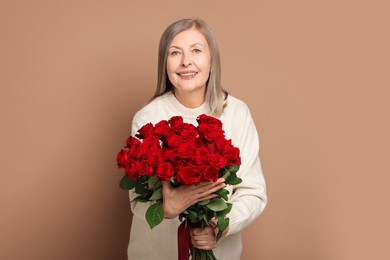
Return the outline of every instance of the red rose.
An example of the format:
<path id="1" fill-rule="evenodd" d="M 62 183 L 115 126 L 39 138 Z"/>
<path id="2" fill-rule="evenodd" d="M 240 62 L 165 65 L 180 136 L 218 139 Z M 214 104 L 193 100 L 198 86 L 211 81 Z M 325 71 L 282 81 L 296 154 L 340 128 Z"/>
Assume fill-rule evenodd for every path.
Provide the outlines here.
<path id="1" fill-rule="evenodd" d="M 206 145 L 206 149 L 207 148 L 209 153 L 212 154 L 216 154 L 217 152 L 217 148 L 215 143 L 207 143 Z"/>
<path id="2" fill-rule="evenodd" d="M 181 167 L 178 172 L 176 178 L 179 183 L 189 186 L 193 184 L 198 184 L 200 181 L 202 177 L 202 176 L 196 168 L 189 166 L 185 166 L 187 167 Z"/>
<path id="3" fill-rule="evenodd" d="M 132 158 L 139 159 L 140 156 L 142 151 L 141 149 L 142 144 L 138 139 L 133 137 L 129 137 L 126 141 L 127 146 L 129 149 L 129 154 Z"/>
<path id="4" fill-rule="evenodd" d="M 192 124 L 187 123 L 183 123 L 183 131 L 186 130 L 193 130 L 197 131 L 197 128 Z"/>
<path id="5" fill-rule="evenodd" d="M 208 154 L 209 156 L 209 152 L 207 148 L 205 147 L 198 147 L 195 152 L 195 156 L 198 156 L 207 157 Z"/>
<path id="6" fill-rule="evenodd" d="M 159 139 L 156 137 L 150 137 L 144 139 L 141 146 L 141 154 L 143 158 L 147 158 L 160 147 Z"/>
<path id="7" fill-rule="evenodd" d="M 218 125 L 206 124 L 200 124 L 198 127 L 198 128 L 200 135 L 201 136 L 205 138 L 208 142 L 216 142 L 223 138 L 225 138 L 224 131 L 217 126 Z"/>
<path id="8" fill-rule="evenodd" d="M 221 168 L 225 167 L 227 160 L 225 157 L 219 154 L 209 154 L 207 158 L 210 165 L 216 167 L 217 169 L 221 169 Z"/>
<path id="9" fill-rule="evenodd" d="M 134 135 L 137 137 L 141 139 L 142 139 L 155 136 L 154 129 L 153 125 L 150 123 L 143 125 L 138 131 L 138 134 Z"/>
<path id="10" fill-rule="evenodd" d="M 198 136 L 198 131 L 195 129 L 186 129 L 181 132 L 181 136 L 186 140 L 192 143 L 195 143 L 196 139 Z"/>
<path id="11" fill-rule="evenodd" d="M 169 181 L 174 174 L 174 171 L 172 166 L 171 163 L 163 161 L 158 165 L 158 166 L 156 170 L 156 176 L 162 181 Z"/>
<path id="12" fill-rule="evenodd" d="M 167 149 L 163 148 L 162 158 L 164 161 L 168 161 L 172 162 L 176 161 L 177 157 L 177 149 Z"/>
<path id="13" fill-rule="evenodd" d="M 203 124 L 199 124 L 198 127 L 199 131 L 206 133 L 207 132 L 215 132 L 224 133 L 224 130 L 217 125 L 215 124 L 211 124 L 201 123 Z"/>
<path id="14" fill-rule="evenodd" d="M 129 147 L 135 146 L 139 144 L 140 144 L 140 143 L 139 139 L 135 138 L 131 136 L 127 138 L 126 141 L 126 146 L 124 147 L 129 148 L 131 148 Z"/>
<path id="15" fill-rule="evenodd" d="M 163 120 L 156 124 L 154 130 L 156 135 L 161 138 L 164 139 L 164 138 L 172 133 L 172 130 L 168 123 L 168 121 L 164 120 Z"/>
<path id="16" fill-rule="evenodd" d="M 145 160 L 144 160 L 139 163 L 138 164 L 138 174 L 144 176 L 151 176 L 153 173 L 153 169 L 151 165 Z"/>
<path id="17" fill-rule="evenodd" d="M 166 140 L 168 147 L 172 148 L 176 148 L 180 146 L 181 145 L 183 141 L 183 137 L 179 135 L 175 134 L 171 134 L 173 135 L 168 136 Z"/>
<path id="18" fill-rule="evenodd" d="M 223 138 L 219 140 L 215 143 L 218 151 L 221 152 L 223 152 L 226 148 L 231 146 L 232 145 L 231 143 L 231 139 L 227 140 L 224 138 Z"/>
<path id="19" fill-rule="evenodd" d="M 127 161 L 129 160 L 128 151 L 124 150 L 122 150 L 118 152 L 117 157 L 117 164 L 118 168 L 124 168 Z"/>
<path id="20" fill-rule="evenodd" d="M 154 151 L 150 153 L 149 157 L 147 158 L 147 162 L 153 167 L 157 167 L 160 162 L 161 162 L 162 158 L 161 159 L 162 155 L 162 150 L 160 149 L 156 150 L 154 150 Z"/>
<path id="21" fill-rule="evenodd" d="M 229 166 L 240 165 L 241 163 L 240 152 L 239 148 L 232 146 L 230 146 L 226 148 L 223 153 L 224 156 L 227 160 L 227 166 Z"/>
<path id="22" fill-rule="evenodd" d="M 222 139 L 225 139 L 225 136 L 223 132 L 210 131 L 210 132 L 205 133 L 204 135 L 205 139 L 211 142 L 217 142 Z"/>
<path id="23" fill-rule="evenodd" d="M 183 122 L 183 118 L 180 116 L 175 116 L 169 119 L 169 123 L 171 127 L 174 132 L 179 133 L 183 130 L 184 123 Z"/>
<path id="24" fill-rule="evenodd" d="M 197 167 L 202 166 L 208 165 L 207 164 L 207 157 L 205 156 L 196 156 L 195 154 L 195 156 L 191 158 L 190 164 Z"/>
<path id="25" fill-rule="evenodd" d="M 177 153 L 180 158 L 191 158 L 195 153 L 196 147 L 192 144 L 188 142 L 186 142 L 182 144 L 178 147 Z"/>
<path id="26" fill-rule="evenodd" d="M 134 180 L 136 180 L 138 175 L 137 176 L 138 170 L 138 163 L 137 161 L 133 159 L 130 159 L 126 162 L 125 167 L 125 172 L 128 177 Z"/>
<path id="27" fill-rule="evenodd" d="M 202 124 L 198 125 L 198 129 L 201 133 L 205 134 L 203 133 L 207 133 L 213 131 L 213 126 L 208 124 Z"/>
<path id="28" fill-rule="evenodd" d="M 214 167 L 213 166 L 209 166 L 205 168 L 202 173 L 203 173 L 203 180 L 207 181 L 211 181 L 215 182 L 218 178 L 219 174 L 218 170 Z"/>
<path id="29" fill-rule="evenodd" d="M 204 123 L 209 125 L 213 124 L 217 126 L 218 126 L 218 128 L 222 129 L 222 122 L 218 119 L 214 117 L 203 114 L 197 118 L 197 122 L 200 124 Z"/>
<path id="30" fill-rule="evenodd" d="M 205 147 L 200 147 L 195 150 L 195 154 L 191 159 L 191 165 L 198 166 L 204 166 L 206 165 L 208 161 L 207 160 L 207 156 L 209 153 L 208 149 Z"/>
<path id="31" fill-rule="evenodd" d="M 200 146 L 204 146 L 206 142 L 206 140 L 204 138 L 203 134 L 201 134 L 203 135 L 199 134 L 195 141 L 195 145 L 198 147 Z"/>
<path id="32" fill-rule="evenodd" d="M 189 166 L 189 164 L 188 160 L 179 158 L 178 156 L 175 161 L 171 162 L 176 173 L 177 172 L 180 170 L 180 168 Z"/>

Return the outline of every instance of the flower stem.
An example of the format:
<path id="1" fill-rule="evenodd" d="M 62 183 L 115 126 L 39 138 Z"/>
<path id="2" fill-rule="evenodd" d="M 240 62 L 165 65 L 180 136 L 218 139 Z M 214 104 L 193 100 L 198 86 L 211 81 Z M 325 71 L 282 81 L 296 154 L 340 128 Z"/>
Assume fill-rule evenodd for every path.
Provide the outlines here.
<path id="1" fill-rule="evenodd" d="M 214 254 L 212 250 L 205 250 L 199 249 L 195 247 L 192 246 L 191 251 L 191 260 L 217 260 L 217 259 Z"/>

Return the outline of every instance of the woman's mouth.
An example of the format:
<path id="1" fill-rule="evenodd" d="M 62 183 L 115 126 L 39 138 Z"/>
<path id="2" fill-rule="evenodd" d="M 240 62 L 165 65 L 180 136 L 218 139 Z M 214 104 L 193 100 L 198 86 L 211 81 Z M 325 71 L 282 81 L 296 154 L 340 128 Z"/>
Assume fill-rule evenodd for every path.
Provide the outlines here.
<path id="1" fill-rule="evenodd" d="M 194 76 L 199 72 L 190 71 L 192 72 L 184 72 L 176 73 L 181 77 L 190 77 Z"/>

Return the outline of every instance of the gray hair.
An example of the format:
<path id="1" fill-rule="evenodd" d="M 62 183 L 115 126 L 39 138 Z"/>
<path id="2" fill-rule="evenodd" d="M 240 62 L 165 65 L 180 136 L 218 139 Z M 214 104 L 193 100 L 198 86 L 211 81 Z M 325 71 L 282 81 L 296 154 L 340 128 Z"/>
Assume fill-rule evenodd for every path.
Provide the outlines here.
<path id="1" fill-rule="evenodd" d="M 209 78 L 206 84 L 206 93 L 205 97 L 206 103 L 209 106 L 210 114 L 218 117 L 223 113 L 224 101 L 227 98 L 228 94 L 221 86 L 221 70 L 219 49 L 214 36 L 209 26 L 202 20 L 198 18 L 192 19 L 182 19 L 175 22 L 168 26 L 162 35 L 160 41 L 158 56 L 158 76 L 156 92 L 153 99 L 164 94 L 164 93 L 175 90 L 167 75 L 167 62 L 168 50 L 173 39 L 179 33 L 192 28 L 197 29 L 205 38 L 209 46 L 211 58 L 211 69 Z"/>

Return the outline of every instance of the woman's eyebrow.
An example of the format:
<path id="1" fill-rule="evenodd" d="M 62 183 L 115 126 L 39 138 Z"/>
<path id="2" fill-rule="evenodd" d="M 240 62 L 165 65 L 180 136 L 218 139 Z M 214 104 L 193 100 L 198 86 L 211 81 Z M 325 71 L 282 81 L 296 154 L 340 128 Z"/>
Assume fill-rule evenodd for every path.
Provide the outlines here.
<path id="1" fill-rule="evenodd" d="M 201 46 L 205 46 L 201 43 L 195 43 L 190 46 L 192 47 L 197 46 L 197 45 Z"/>
<path id="2" fill-rule="evenodd" d="M 201 46 L 205 46 L 201 43 L 195 43 L 191 45 L 190 46 L 190 47 Z M 172 48 L 182 49 L 180 47 L 173 45 L 174 46 L 170 46 L 169 49 Z"/>

